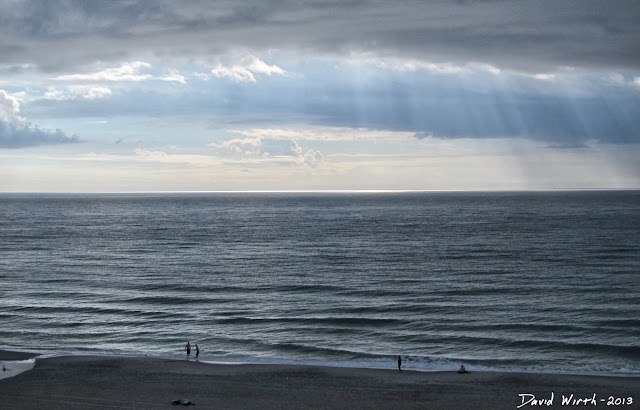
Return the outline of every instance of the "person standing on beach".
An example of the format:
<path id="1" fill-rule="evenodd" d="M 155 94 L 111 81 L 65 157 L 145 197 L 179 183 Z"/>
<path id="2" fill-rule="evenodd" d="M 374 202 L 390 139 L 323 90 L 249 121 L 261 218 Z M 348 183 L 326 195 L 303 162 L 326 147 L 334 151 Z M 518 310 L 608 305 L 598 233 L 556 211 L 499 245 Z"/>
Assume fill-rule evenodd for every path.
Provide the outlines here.
<path id="1" fill-rule="evenodd" d="M 187 356 L 188 359 L 190 357 L 191 347 L 189 342 L 188 341 L 185 347 L 186 352 Z"/>
<path id="2" fill-rule="evenodd" d="M 401 365 L 402 365 L 402 361 L 401 356 L 398 356 L 398 368 L 400 373 L 402 372 Z"/>
<path id="3" fill-rule="evenodd" d="M 198 344 L 195 344 L 195 354 L 197 360 L 199 356 L 199 349 Z"/>

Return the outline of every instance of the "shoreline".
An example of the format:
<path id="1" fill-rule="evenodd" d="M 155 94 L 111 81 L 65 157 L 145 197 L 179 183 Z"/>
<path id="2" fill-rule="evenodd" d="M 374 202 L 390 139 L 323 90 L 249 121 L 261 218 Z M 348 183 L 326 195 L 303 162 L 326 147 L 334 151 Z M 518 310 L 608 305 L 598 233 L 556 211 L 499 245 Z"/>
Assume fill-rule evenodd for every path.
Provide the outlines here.
<path id="1" fill-rule="evenodd" d="M 202 408 L 420 408 L 443 409 L 461 407 L 484 409 L 507 409 L 532 407 L 524 400 L 552 400 L 551 405 L 562 406 L 561 397 L 573 394 L 575 398 L 592 398 L 595 394 L 599 405 L 606 406 L 609 397 L 631 399 L 633 403 L 623 408 L 640 408 L 640 398 L 637 387 L 640 383 L 640 376 L 609 376 L 471 371 L 467 374 L 459 374 L 455 371 L 421 371 L 407 369 L 400 373 L 395 368 L 379 369 L 282 364 L 222 364 L 191 360 L 90 355 L 86 356 L 50 356 L 38 359 L 33 369 L 0 381 L 0 400 L 18 408 L 41 409 L 48 408 L 166 408 L 172 401 L 187 399 Z M 0 359 L 14 358 L 35 357 L 32 353 L 0 351 Z"/>
<path id="2" fill-rule="evenodd" d="M 389 366 L 373 365 L 368 365 L 356 362 L 290 361 L 275 359 L 227 359 L 223 358 L 205 359 L 206 355 L 198 359 L 192 357 L 184 360 L 184 353 L 178 357 L 174 356 L 152 355 L 136 355 L 105 352 L 81 352 L 74 354 L 66 352 L 53 352 L 17 351 L 10 348 L 0 348 L 0 361 L 16 361 L 34 359 L 40 359 L 56 357 L 94 357 L 135 359 L 166 360 L 179 361 L 183 360 L 202 363 L 202 364 L 235 366 L 244 365 L 269 366 L 294 366 L 381 370 L 396 369 L 395 359 L 389 361 Z M 640 378 L 640 373 L 627 373 L 600 371 L 559 371 L 540 369 L 533 370 L 527 369 L 511 369 L 487 368 L 483 366 L 479 368 L 460 362 L 460 364 L 464 364 L 469 372 L 484 373 L 522 374 L 543 375 L 611 377 L 630 378 Z M 408 371 L 431 373 L 440 373 L 456 372 L 457 368 L 436 367 L 432 368 L 412 367 L 405 362 L 402 369 Z"/>

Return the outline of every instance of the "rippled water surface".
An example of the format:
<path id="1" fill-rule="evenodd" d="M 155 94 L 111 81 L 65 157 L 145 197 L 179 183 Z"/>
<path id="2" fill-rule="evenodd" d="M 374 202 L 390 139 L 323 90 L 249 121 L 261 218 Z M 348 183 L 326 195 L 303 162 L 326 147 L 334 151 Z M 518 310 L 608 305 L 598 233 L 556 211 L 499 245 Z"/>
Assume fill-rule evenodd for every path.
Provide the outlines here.
<path id="1" fill-rule="evenodd" d="M 354 366 L 393 366 L 395 356 L 403 354 L 406 368 L 453 369 L 463 362 L 468 368 L 537 371 L 640 373 L 640 192 L 623 192 L 272 194 L 21 195 L 0 194 L 0 347 L 55 353 L 100 353 L 179 357 L 187 340 L 200 345 L 204 360 L 324 363 Z"/>

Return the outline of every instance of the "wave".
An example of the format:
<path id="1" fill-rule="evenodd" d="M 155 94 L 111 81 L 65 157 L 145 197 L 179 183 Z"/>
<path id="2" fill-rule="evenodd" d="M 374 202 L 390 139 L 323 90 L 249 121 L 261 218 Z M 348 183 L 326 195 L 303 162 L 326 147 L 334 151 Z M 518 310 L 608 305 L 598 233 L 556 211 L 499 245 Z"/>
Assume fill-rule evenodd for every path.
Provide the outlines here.
<path id="1" fill-rule="evenodd" d="M 378 319 L 374 318 L 350 317 L 341 316 L 343 317 L 267 317 L 264 318 L 258 317 L 251 318 L 249 317 L 238 317 L 219 319 L 213 321 L 218 324 L 247 324 L 266 323 L 289 324 L 308 324 L 309 326 L 322 325 L 328 325 L 343 326 L 351 328 L 354 327 L 378 327 L 394 326 L 400 324 L 406 323 L 406 321 L 400 319 L 386 318 L 382 318 Z"/>

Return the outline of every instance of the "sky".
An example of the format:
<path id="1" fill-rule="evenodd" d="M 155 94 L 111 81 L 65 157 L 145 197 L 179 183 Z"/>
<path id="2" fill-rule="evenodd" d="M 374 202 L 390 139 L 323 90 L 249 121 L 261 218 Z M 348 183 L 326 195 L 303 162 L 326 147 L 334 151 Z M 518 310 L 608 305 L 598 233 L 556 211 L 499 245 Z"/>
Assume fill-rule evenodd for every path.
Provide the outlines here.
<path id="1" fill-rule="evenodd" d="M 122 0 L 100 1 L 60 0 L 0 0 L 0 192 L 122 192 L 179 191 L 640 189 L 640 3 L 636 1 L 552 0 L 408 1 L 322 0 L 274 1 Z"/>

